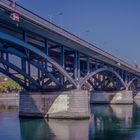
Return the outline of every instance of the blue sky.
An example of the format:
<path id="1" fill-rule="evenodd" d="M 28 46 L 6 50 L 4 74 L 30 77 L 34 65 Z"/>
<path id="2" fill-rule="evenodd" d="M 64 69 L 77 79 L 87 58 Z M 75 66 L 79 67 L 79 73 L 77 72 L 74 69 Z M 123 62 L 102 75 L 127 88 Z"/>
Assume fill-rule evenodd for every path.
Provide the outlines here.
<path id="1" fill-rule="evenodd" d="M 140 66 L 140 0 L 19 0 L 19 4 L 28 9 L 49 20 L 50 20 L 50 16 L 52 17 L 51 21 L 59 26 L 61 26 L 65 29 L 76 35 L 77 35 L 91 43 L 124 60 L 132 64 L 136 63 Z"/>

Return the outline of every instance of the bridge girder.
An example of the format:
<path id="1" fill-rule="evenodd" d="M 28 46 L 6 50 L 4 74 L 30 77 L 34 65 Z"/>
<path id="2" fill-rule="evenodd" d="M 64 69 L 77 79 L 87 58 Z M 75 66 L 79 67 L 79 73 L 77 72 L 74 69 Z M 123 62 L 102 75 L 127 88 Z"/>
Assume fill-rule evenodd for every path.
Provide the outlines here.
<path id="1" fill-rule="evenodd" d="M 88 83 L 86 82 L 90 83 L 92 87 L 93 87 L 99 87 L 100 85 L 102 90 L 106 89 L 104 88 L 106 87 L 103 87 L 105 84 L 107 88 L 107 86 L 111 81 L 113 84 L 114 80 L 116 82 L 115 84 L 118 84 L 120 81 L 121 86 L 122 84 L 123 89 L 126 89 L 126 85 L 127 86 L 122 78 L 117 72 L 110 68 L 100 68 L 88 74 L 82 79 L 81 78 L 80 84 L 80 88 L 82 88 L 84 84 Z M 116 77 L 116 79 L 115 77 L 116 81 L 112 78 L 109 76 L 112 74 Z M 101 76 L 102 76 L 102 81 L 101 79 L 100 81 L 101 78 L 96 78 L 100 76 Z M 109 74 L 106 76 L 106 75 L 108 72 Z M 98 85 L 96 86 L 96 83 L 98 83 Z M 103 78 L 103 76 L 105 77 L 107 78 Z M 115 85 L 117 86 L 119 85 Z"/>
<path id="2" fill-rule="evenodd" d="M 128 90 L 137 90 L 137 87 L 139 91 L 140 87 L 138 84 L 140 82 L 140 78 L 136 77 L 135 77 L 129 81 L 126 88 Z"/>
<path id="3" fill-rule="evenodd" d="M 53 54 L 48 55 L 48 52 L 39 49 L 26 41 L 26 35 L 24 32 L 24 39 L 22 40 L 12 36 L 6 33 L 0 32 L 0 48 L 1 56 L 0 63 L 1 63 L 10 69 L 12 69 L 24 77 L 24 80 L 17 77 L 13 75 L 11 77 L 14 80 L 26 89 L 35 88 L 34 90 L 40 89 L 42 91 L 53 88 L 57 88 L 65 90 L 77 88 L 82 88 L 83 85 L 88 81 L 92 87 L 95 86 L 95 87 L 103 89 L 103 90 L 107 88 L 111 81 L 117 88 L 122 88 L 123 86 L 126 90 L 131 85 L 131 81 L 136 81 L 131 78 L 135 77 L 129 73 L 130 74 L 120 72 L 120 69 L 118 72 L 118 68 L 111 67 L 98 60 L 89 57 L 82 54 L 77 50 L 72 50 L 68 49 L 68 50 L 61 45 L 58 47 L 59 51 L 54 53 L 58 55 L 56 55 L 56 59 L 55 56 L 51 57 L 52 55 Z M 16 56 L 20 58 L 21 60 L 21 68 L 18 67 L 13 64 L 12 64 L 1 54 L 5 54 L 5 56 L 11 54 Z M 34 66 L 38 71 L 38 76 L 35 80 L 31 75 L 31 70 L 30 66 Z M 2 67 L 1 68 L 1 72 L 5 74 L 10 77 L 8 71 Z M 95 76 L 99 74 L 105 79 L 101 80 L 102 79 Z M 109 74 L 112 74 L 117 78 L 113 79 Z M 66 55 L 67 52 L 71 52 L 70 55 Z M 94 82 L 91 80 L 94 79 Z M 51 49 L 51 53 L 53 53 L 52 51 Z M 5 73 L 2 71 L 6 71 Z"/>
<path id="4" fill-rule="evenodd" d="M 30 89 L 31 83 L 36 87 L 35 90 L 46 90 L 47 87 L 49 89 L 46 84 L 52 85 L 53 88 L 55 82 L 56 87 L 65 90 L 69 87 L 73 88 L 77 88 L 77 84 L 69 74 L 57 63 L 51 58 L 45 54 L 45 53 L 26 42 L 17 38 L 2 32 L 0 32 L 0 48 L 1 56 L 0 63 L 1 63 L 6 67 L 9 69 L 14 69 L 15 72 L 23 76 L 24 78 L 24 82 L 19 79 L 19 78 L 11 74 L 9 73 L 11 72 L 5 70 L 6 72 L 4 73 L 4 69 L 0 68 L 1 72 L 7 75 L 7 76 L 12 75 L 11 78 L 21 85 L 22 87 L 26 89 Z M 15 63 L 10 63 L 4 56 L 3 58 L 3 54 L 6 55 L 12 54 L 20 58 L 21 60 L 21 64 L 22 66 L 20 68 L 13 64 Z M 32 65 L 38 69 L 39 73 L 42 73 L 42 75 L 38 77 L 36 78 L 38 79 L 33 79 L 31 75 L 30 74 L 30 65 Z M 31 55 L 35 55 L 39 57 L 37 58 L 42 58 L 40 59 L 44 61 L 41 61 L 37 59 L 32 59 Z M 60 79 L 61 77 L 65 78 L 65 80 L 63 84 L 61 84 Z M 24 67 L 27 67 L 28 64 L 28 69 Z M 27 83 L 28 80 L 28 85 Z M 43 83 L 42 85 L 40 84 Z M 28 70 L 28 74 L 27 72 Z"/>

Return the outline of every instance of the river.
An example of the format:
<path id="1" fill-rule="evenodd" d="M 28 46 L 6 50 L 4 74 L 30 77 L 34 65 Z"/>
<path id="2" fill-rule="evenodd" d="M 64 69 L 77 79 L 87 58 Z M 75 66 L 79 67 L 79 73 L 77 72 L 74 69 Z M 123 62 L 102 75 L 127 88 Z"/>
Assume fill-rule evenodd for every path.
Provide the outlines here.
<path id="1" fill-rule="evenodd" d="M 0 140 L 140 140 L 140 101 L 138 101 L 133 105 L 91 105 L 91 115 L 92 113 L 90 120 L 65 120 L 49 119 L 51 120 L 43 119 L 28 119 L 22 118 L 22 119 L 18 117 L 18 101 L 16 100 L 3 100 L 5 101 L 0 101 Z"/>

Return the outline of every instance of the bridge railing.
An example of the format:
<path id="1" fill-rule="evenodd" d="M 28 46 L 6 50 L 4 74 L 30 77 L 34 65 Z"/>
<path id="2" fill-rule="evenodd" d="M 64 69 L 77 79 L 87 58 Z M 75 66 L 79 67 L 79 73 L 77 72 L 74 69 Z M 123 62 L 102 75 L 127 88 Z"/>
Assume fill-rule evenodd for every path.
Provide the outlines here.
<path id="1" fill-rule="evenodd" d="M 106 52 L 103 50 L 91 44 L 75 35 L 74 35 L 67 31 L 62 28 L 61 28 L 45 19 L 28 10 L 21 6 L 17 4 L 16 4 L 15 8 L 14 8 L 10 6 L 12 2 L 12 0 L 0 0 L 1 4 L 6 4 L 3 6 L 9 6 L 6 8 L 13 10 L 17 11 L 17 12 L 25 17 L 30 20 L 34 21 L 34 22 L 39 24 L 40 25 L 44 26 L 44 27 L 49 29 L 55 32 L 56 32 L 62 36 L 63 36 L 81 45 L 82 46 L 86 47 L 92 50 L 98 54 L 102 55 L 116 62 L 116 64 L 119 63 L 122 65 L 123 65 L 140 73 L 140 70 L 136 68 L 132 65 L 131 65 L 124 61 L 114 56 L 107 52 Z"/>

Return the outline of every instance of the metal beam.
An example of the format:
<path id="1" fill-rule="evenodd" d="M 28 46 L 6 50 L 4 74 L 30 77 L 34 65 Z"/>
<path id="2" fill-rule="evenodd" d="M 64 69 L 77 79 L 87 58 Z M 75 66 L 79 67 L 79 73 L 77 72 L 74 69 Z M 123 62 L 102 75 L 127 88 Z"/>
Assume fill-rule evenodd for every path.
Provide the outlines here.
<path id="1" fill-rule="evenodd" d="M 48 46 L 48 41 L 49 40 L 45 39 L 45 54 L 48 55 L 49 55 Z"/>
<path id="2" fill-rule="evenodd" d="M 64 48 L 65 47 L 61 46 L 61 50 L 60 59 L 60 63 L 63 68 L 64 68 L 65 63 L 64 58 L 65 60 L 64 52 Z"/>
<path id="3" fill-rule="evenodd" d="M 80 79 L 80 55 L 78 51 L 75 51 L 74 60 L 74 77 L 76 81 L 79 81 Z"/>
<path id="4" fill-rule="evenodd" d="M 113 73 L 120 81 L 125 88 L 126 88 L 126 84 L 125 83 L 118 73 L 111 69 L 107 68 L 101 68 L 91 73 L 88 74 L 84 77 L 85 78 L 80 81 L 80 86 L 82 87 L 87 80 L 97 74 L 101 72 L 104 72 L 105 71 Z"/>
<path id="5" fill-rule="evenodd" d="M 87 74 L 91 73 L 90 72 L 90 60 L 88 56 L 87 58 Z"/>
<path id="6" fill-rule="evenodd" d="M 77 80 L 78 80 L 77 75 L 77 52 L 75 52 L 74 55 L 74 79 Z"/>
<path id="7" fill-rule="evenodd" d="M 64 46 L 61 46 L 60 60 L 61 67 L 62 66 L 65 70 L 65 63 L 64 58 L 65 60 L 64 50 Z M 64 83 L 64 78 L 63 74 L 60 78 L 60 81 L 63 86 Z"/>
<path id="8" fill-rule="evenodd" d="M 41 88 L 39 84 L 31 77 L 27 74 L 23 72 L 23 71 L 13 64 L 9 62 L 8 62 L 5 60 L 1 58 L 0 59 L 0 63 L 1 63 L 7 66 L 15 71 L 20 74 L 27 78 L 28 78 L 29 81 L 33 83 L 32 84 L 36 85 L 37 87 Z"/>
<path id="9" fill-rule="evenodd" d="M 63 75 L 67 78 L 70 82 L 71 83 L 73 84 L 74 88 L 78 88 L 76 87 L 78 86 L 76 81 L 74 81 L 74 80 L 61 66 L 52 59 L 49 57 L 44 53 L 40 50 L 36 48 L 28 43 L 25 43 L 27 42 L 21 40 L 17 38 L 2 32 L 0 32 L 0 39 L 7 42 L 14 44 L 20 48 L 22 48 L 27 49 L 33 53 L 34 53 L 39 56 L 45 59 L 49 62 Z"/>
<path id="10" fill-rule="evenodd" d="M 78 82 L 80 79 L 80 55 L 78 51 L 77 52 L 77 74 Z"/>

